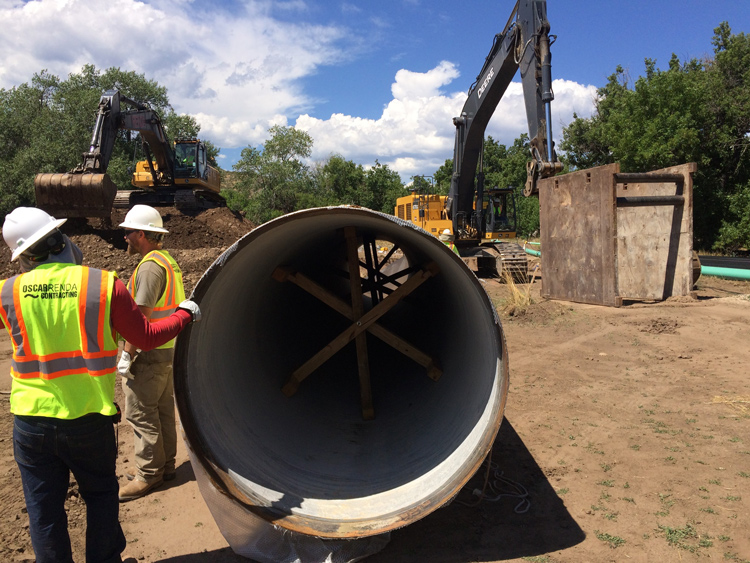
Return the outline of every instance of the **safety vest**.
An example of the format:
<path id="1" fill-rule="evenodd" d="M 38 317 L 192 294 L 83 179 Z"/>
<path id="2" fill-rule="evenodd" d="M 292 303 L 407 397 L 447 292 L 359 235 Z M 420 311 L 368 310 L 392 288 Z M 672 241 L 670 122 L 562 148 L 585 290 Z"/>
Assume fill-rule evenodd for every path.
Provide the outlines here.
<path id="1" fill-rule="evenodd" d="M 111 300 L 116 273 L 63 263 L 52 263 L 39 266 L 31 271 L 0 282 L 0 317 L 12 340 L 13 350 L 11 364 L 12 386 L 10 400 L 12 413 L 19 415 L 40 416 L 64 419 L 75 419 L 87 414 L 98 413 L 109 416 L 115 414 L 114 389 L 116 374 L 117 342 L 111 322 Z"/>
<path id="2" fill-rule="evenodd" d="M 444 244 L 456 254 L 460 256 L 459 252 L 457 248 L 454 243 L 455 242 L 449 241 L 448 242 L 444 242 Z"/>
<path id="3" fill-rule="evenodd" d="M 135 285 L 139 268 L 145 262 L 152 261 L 162 266 L 166 271 L 166 288 L 155 305 L 149 322 L 156 322 L 171 315 L 185 298 L 181 269 L 169 253 L 163 250 L 155 250 L 148 253 L 137 266 L 127 284 L 127 288 L 131 295 L 135 299 L 137 289 Z M 157 348 L 162 349 L 174 348 L 176 339 L 173 339 Z"/>

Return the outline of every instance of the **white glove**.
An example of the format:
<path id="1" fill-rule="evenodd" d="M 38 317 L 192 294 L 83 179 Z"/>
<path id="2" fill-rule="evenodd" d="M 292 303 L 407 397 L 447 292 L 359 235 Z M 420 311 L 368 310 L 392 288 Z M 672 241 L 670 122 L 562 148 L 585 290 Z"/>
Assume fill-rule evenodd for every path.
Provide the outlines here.
<path id="1" fill-rule="evenodd" d="M 198 304 L 191 300 L 185 300 L 178 305 L 178 309 L 183 309 L 191 313 L 193 322 L 197 322 L 200 321 L 202 315 Z"/>
<path id="2" fill-rule="evenodd" d="M 132 363 L 131 355 L 127 352 L 123 351 L 121 355 L 120 359 L 117 365 L 117 371 L 119 375 L 128 379 L 134 379 L 134 377 L 130 371 L 130 367 Z"/>

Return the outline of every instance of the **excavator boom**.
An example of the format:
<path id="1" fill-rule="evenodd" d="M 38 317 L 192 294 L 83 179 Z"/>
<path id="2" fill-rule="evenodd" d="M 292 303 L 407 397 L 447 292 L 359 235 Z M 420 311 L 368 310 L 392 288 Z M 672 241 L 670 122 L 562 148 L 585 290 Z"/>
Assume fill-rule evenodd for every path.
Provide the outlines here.
<path id="1" fill-rule="evenodd" d="M 550 27 L 546 15 L 546 0 L 518 0 L 503 31 L 495 36 L 495 40 L 476 81 L 472 86 L 460 115 L 453 120 L 456 127 L 453 164 L 454 168 L 449 195 L 446 202 L 446 211 L 453 224 L 453 232 L 458 237 L 482 239 L 485 231 L 482 205 L 475 205 L 484 199 L 484 178 L 481 165 L 485 128 L 514 77 L 520 69 L 521 74 L 532 156 L 527 168 L 528 178 L 525 195 L 533 195 L 536 191 L 536 180 L 559 172 L 562 168 L 554 153 L 551 131 L 551 102 L 554 97 L 551 85 Z"/>

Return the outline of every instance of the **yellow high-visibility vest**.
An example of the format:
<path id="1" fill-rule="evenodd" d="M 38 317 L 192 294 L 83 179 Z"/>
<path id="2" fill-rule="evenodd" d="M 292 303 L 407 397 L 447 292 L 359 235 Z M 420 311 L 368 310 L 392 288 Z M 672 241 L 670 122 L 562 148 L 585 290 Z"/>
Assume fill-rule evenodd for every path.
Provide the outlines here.
<path id="1" fill-rule="evenodd" d="M 12 414 L 72 419 L 88 414 L 97 413 L 110 416 L 115 414 L 114 391 L 116 372 L 117 345 L 115 332 L 111 324 L 111 298 L 116 277 L 115 273 L 64 263 L 53 263 L 39 266 L 31 271 L 0 282 L 0 319 L 10 335 L 13 345 L 11 372 L 13 380 L 10 399 Z"/>
<path id="2" fill-rule="evenodd" d="M 155 305 L 149 321 L 154 322 L 170 316 L 185 298 L 182 273 L 174 258 L 165 250 L 155 250 L 148 253 L 137 266 L 127 284 L 127 288 L 131 295 L 135 299 L 137 289 L 135 285 L 136 276 L 141 265 L 148 261 L 153 261 L 165 268 L 167 276 L 165 290 Z M 166 349 L 175 347 L 176 338 L 158 347 L 158 349 Z"/>

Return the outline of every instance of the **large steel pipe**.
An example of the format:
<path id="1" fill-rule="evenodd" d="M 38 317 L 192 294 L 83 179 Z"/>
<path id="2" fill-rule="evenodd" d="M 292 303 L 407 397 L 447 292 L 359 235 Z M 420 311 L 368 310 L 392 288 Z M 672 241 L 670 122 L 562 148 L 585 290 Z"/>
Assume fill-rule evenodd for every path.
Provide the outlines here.
<path id="1" fill-rule="evenodd" d="M 337 207 L 312 209 L 287 215 L 258 227 L 233 245 L 208 269 L 193 291 L 203 313 L 202 321 L 188 328 L 178 340 L 175 359 L 175 384 L 180 419 L 194 459 L 224 497 L 265 520 L 292 531 L 323 538 L 363 538 L 408 525 L 450 501 L 477 470 L 490 449 L 501 422 L 508 388 L 508 363 L 503 332 L 494 307 L 480 283 L 458 257 L 432 235 L 394 217 L 359 208 Z M 355 235 L 361 267 L 352 284 L 348 268 L 350 238 Z M 291 389 L 290 382 L 303 365 L 314 368 Z M 370 420 L 365 407 L 367 389 L 362 374 L 369 376 Z M 348 344 L 331 354 L 332 343 L 343 338 Z M 360 276 L 362 310 L 356 306 Z M 309 363 L 323 354 L 323 363 Z"/>

